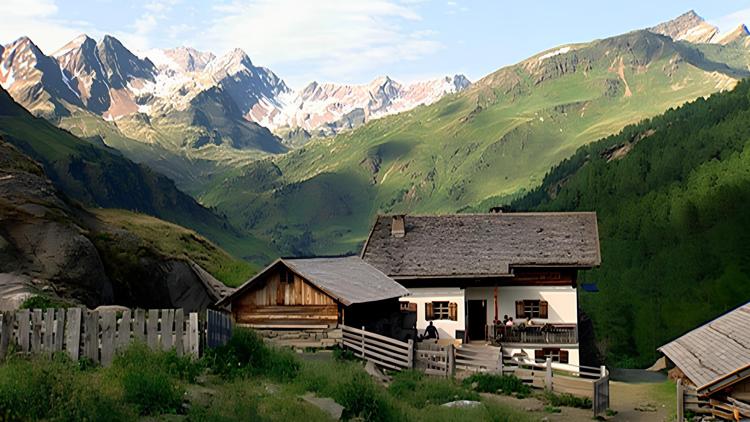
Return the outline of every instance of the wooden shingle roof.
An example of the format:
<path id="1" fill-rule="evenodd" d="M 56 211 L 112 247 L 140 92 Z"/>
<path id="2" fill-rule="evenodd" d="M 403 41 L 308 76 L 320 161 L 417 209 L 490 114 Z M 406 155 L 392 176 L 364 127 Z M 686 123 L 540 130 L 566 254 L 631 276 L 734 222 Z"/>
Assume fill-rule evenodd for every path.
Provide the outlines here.
<path id="1" fill-rule="evenodd" d="M 363 259 L 390 276 L 396 278 L 404 277 L 493 276 L 509 275 L 512 266 L 547 266 L 589 268 L 597 266 L 601 263 L 596 214 L 591 212 L 565 213 L 515 213 L 463 214 L 432 216 L 404 216 L 405 232 L 402 236 L 394 236 L 391 231 L 393 216 L 378 216 L 361 255 Z"/>
<path id="2" fill-rule="evenodd" d="M 750 303 L 747 303 L 682 336 L 658 349 L 680 368 L 683 373 L 698 387 L 699 392 L 709 390 L 714 385 L 750 367 Z"/>
<path id="3" fill-rule="evenodd" d="M 283 265 L 339 302 L 346 306 L 354 304 L 370 302 L 401 297 L 409 294 L 408 290 L 380 271 L 357 256 L 347 257 L 317 258 L 280 258 L 246 282 L 231 294 L 216 304 L 220 306 L 229 302 L 240 295 L 265 273 L 278 265 Z"/>

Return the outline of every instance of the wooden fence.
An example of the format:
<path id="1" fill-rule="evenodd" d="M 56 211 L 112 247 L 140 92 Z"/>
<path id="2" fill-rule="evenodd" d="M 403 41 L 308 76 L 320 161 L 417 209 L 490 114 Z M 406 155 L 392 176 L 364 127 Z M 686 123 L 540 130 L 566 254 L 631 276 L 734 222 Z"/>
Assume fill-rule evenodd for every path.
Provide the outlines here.
<path id="1" fill-rule="evenodd" d="M 226 344 L 232 336 L 232 319 L 230 314 L 209 309 L 206 312 L 206 340 L 205 344 L 207 348 L 215 348 Z"/>
<path id="2" fill-rule="evenodd" d="M 414 348 L 412 340 L 404 342 L 385 336 L 366 331 L 363 329 L 358 329 L 342 325 L 342 345 L 352 350 L 360 357 L 364 359 L 370 360 L 379 365 L 394 370 L 400 370 L 414 367 Z"/>
<path id="3" fill-rule="evenodd" d="M 90 311 L 80 308 L 22 310 L 2 313 L 0 317 L 0 360 L 10 352 L 50 354 L 64 351 L 73 359 L 86 358 L 106 366 L 111 363 L 116 353 L 135 341 L 141 341 L 153 350 L 175 350 L 178 355 L 189 355 L 198 357 L 201 349 L 201 339 L 209 333 L 214 333 L 210 346 L 225 344 L 231 334 L 231 321 L 225 316 L 208 313 L 208 319 L 216 324 L 209 322 L 204 326 L 197 313 L 186 313 L 181 309 L 165 309 L 110 311 Z"/>
<path id="4" fill-rule="evenodd" d="M 677 397 L 677 421 L 682 422 L 686 420 L 686 415 L 691 414 L 701 416 L 712 416 L 719 419 L 734 421 L 750 419 L 750 405 L 744 403 L 729 397 L 725 400 L 700 396 L 694 386 L 686 384 L 679 378 L 676 383 Z"/>
<path id="5" fill-rule="evenodd" d="M 460 369 L 475 372 L 483 372 L 502 373 L 503 369 L 503 361 L 501 347 L 486 346 L 474 347 L 470 345 L 462 345 L 459 347 L 455 348 L 455 363 L 457 368 Z"/>
<path id="6" fill-rule="evenodd" d="M 414 368 L 422 370 L 428 375 L 451 376 L 455 373 L 455 356 L 452 344 L 446 347 L 438 346 L 436 343 L 425 342 L 418 343 L 415 352 Z"/>

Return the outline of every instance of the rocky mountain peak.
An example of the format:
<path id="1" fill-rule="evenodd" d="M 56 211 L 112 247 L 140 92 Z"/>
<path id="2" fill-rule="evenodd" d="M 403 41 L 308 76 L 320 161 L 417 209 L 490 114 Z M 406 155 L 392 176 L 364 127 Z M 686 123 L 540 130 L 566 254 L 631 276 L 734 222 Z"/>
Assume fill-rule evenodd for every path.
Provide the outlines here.
<path id="1" fill-rule="evenodd" d="M 705 43 L 709 42 L 715 37 L 718 32 L 718 28 L 708 23 L 693 10 L 691 10 L 671 20 L 657 25 L 648 29 L 651 32 L 671 37 L 676 41 L 682 40 L 697 43 Z"/>
<path id="2" fill-rule="evenodd" d="M 750 34 L 747 27 L 745 24 L 741 24 L 732 31 L 720 37 L 715 42 L 722 45 L 726 45 L 738 40 L 741 40 L 749 36 Z"/>
<path id="3" fill-rule="evenodd" d="M 105 35 L 103 39 L 97 45 L 97 50 L 99 59 L 105 70 L 113 88 L 121 88 L 126 86 L 128 81 L 132 79 L 140 79 L 153 80 L 156 69 L 153 63 L 148 59 L 141 59 L 129 50 L 117 39 L 109 35 Z"/>
<path id="4" fill-rule="evenodd" d="M 73 51 L 82 49 L 91 50 L 95 49 L 96 45 L 96 41 L 91 38 L 85 34 L 81 34 L 54 52 L 52 53 L 52 57 L 58 58 L 67 55 Z"/>

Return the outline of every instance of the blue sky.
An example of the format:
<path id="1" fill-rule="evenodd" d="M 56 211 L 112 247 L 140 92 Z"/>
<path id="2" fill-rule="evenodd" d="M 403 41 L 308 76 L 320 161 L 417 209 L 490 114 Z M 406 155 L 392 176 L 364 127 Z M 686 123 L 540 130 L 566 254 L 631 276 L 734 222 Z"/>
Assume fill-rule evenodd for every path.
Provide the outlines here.
<path id="1" fill-rule="evenodd" d="M 505 65 L 511 64 L 543 50 L 567 43 L 587 41 L 654 25 L 692 9 L 725 32 L 750 19 L 750 1 L 623 0 L 617 1 L 538 1 L 354 0 L 233 0 L 211 2 L 196 0 L 156 0 L 134 1 L 112 0 L 1 0 L 0 5 L 0 43 L 7 43 L 20 36 L 28 35 L 48 54 L 82 32 L 98 39 L 105 34 L 115 35 L 134 51 L 145 52 L 152 48 L 165 48 L 186 45 L 220 54 L 236 47 L 244 48 L 255 64 L 269 67 L 293 87 L 300 88 L 312 80 L 348 83 L 363 83 L 385 74 L 403 82 L 462 72 L 475 80 Z"/>

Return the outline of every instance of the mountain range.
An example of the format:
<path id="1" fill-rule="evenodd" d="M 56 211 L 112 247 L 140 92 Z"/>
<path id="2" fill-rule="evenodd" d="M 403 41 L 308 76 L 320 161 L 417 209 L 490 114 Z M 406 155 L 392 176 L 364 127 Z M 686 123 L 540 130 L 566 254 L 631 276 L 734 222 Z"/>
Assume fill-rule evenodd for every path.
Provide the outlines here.
<path id="1" fill-rule="evenodd" d="M 427 106 L 372 121 L 365 125 L 332 138 L 311 142 L 287 154 L 257 161 L 213 181 L 197 198 L 203 203 L 223 211 L 233 223 L 290 250 L 311 253 L 342 253 L 355 251 L 366 235 L 371 222 L 377 213 L 447 213 L 466 211 L 486 212 L 490 207 L 505 204 L 538 185 L 551 166 L 571 155 L 582 146 L 617 132 L 627 126 L 692 100 L 731 88 L 740 80 L 750 75 L 750 53 L 746 35 L 724 45 L 679 41 L 646 29 L 591 42 L 558 46 L 485 76 L 463 91 Z M 682 27 L 683 16 L 664 27 Z"/>
<path id="2" fill-rule="evenodd" d="M 312 83 L 300 92 L 295 92 L 269 69 L 255 65 L 244 51 L 236 48 L 221 56 L 186 47 L 150 51 L 142 58 L 132 52 L 114 37 L 106 36 L 98 42 L 82 34 L 47 56 L 29 38 L 23 37 L 0 48 L 0 85 L 29 110 L 84 138 L 99 137 L 106 144 L 120 150 L 132 159 L 150 166 L 174 179 L 182 187 L 188 189 L 219 170 L 247 163 L 265 155 L 281 153 L 314 137 L 331 135 L 360 125 L 371 119 L 407 110 L 422 104 L 432 103 L 444 95 L 464 89 L 471 83 L 461 75 L 407 85 L 402 85 L 385 76 L 363 86 Z"/>

